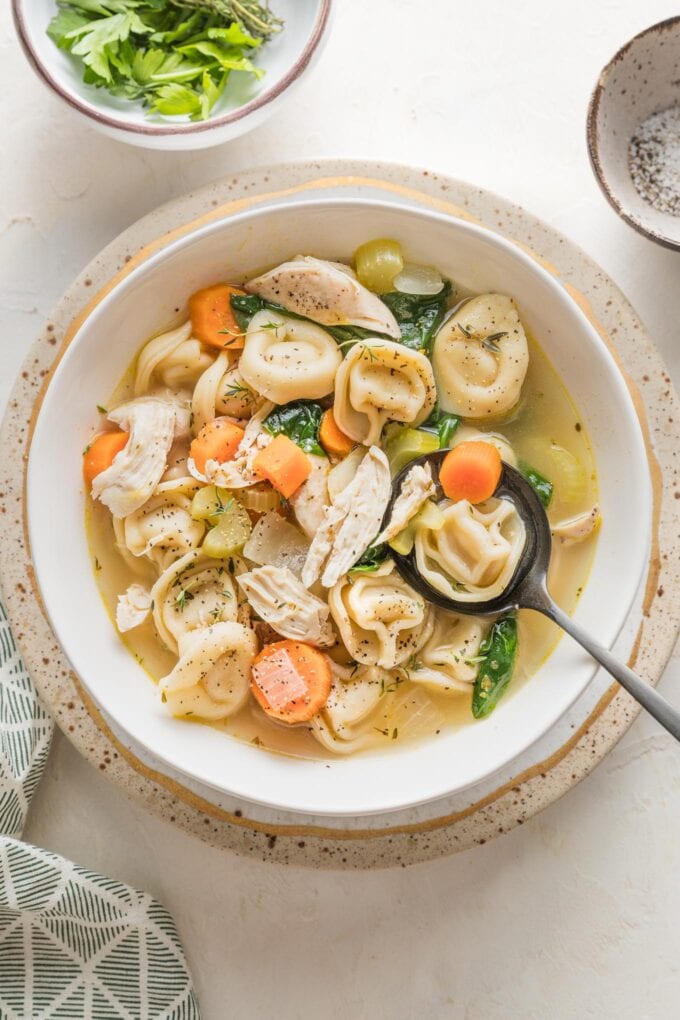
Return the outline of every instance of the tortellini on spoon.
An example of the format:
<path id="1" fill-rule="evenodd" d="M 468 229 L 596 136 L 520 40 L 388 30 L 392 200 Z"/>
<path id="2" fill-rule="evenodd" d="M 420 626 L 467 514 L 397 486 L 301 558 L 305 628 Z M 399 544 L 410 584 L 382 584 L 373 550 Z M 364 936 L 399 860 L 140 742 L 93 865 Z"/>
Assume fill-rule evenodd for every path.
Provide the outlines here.
<path id="1" fill-rule="evenodd" d="M 341 263 L 334 263 L 307 256 L 299 256 L 247 283 L 246 290 L 284 307 L 290 311 L 324 325 L 354 325 L 400 339 L 400 329 L 392 313 L 378 296 L 359 283 L 350 267 Z"/>
<path id="2" fill-rule="evenodd" d="M 379 444 L 382 428 L 389 420 L 418 425 L 426 419 L 434 407 L 436 396 L 435 381 L 430 363 L 426 355 L 391 341 L 372 338 L 356 343 L 351 349 L 338 370 L 335 382 L 334 416 L 339 428 L 352 439 L 365 445 Z"/>
<path id="3" fill-rule="evenodd" d="M 434 343 L 432 361 L 440 405 L 445 411 L 473 419 L 502 415 L 512 409 L 519 399 L 529 362 L 527 338 L 514 303 L 509 297 L 498 294 L 485 294 L 465 302 L 439 330 Z"/>
<path id="4" fill-rule="evenodd" d="M 244 348 L 239 363 L 239 373 L 243 380 L 254 390 L 276 404 L 284 404 L 297 399 L 317 399 L 332 393 L 336 374 L 343 357 L 334 339 L 320 327 L 310 322 L 288 318 L 267 310 L 262 310 L 252 318 L 246 335 Z"/>
<path id="5" fill-rule="evenodd" d="M 446 500 L 438 505 L 442 512 L 438 527 L 417 524 L 415 536 L 415 553 L 419 573 L 434 589 L 459 602 L 478 602 L 492 599 L 500 595 L 508 586 L 523 551 L 526 539 L 525 527 L 511 500 L 492 498 L 473 507 L 466 499 L 453 502 Z"/>

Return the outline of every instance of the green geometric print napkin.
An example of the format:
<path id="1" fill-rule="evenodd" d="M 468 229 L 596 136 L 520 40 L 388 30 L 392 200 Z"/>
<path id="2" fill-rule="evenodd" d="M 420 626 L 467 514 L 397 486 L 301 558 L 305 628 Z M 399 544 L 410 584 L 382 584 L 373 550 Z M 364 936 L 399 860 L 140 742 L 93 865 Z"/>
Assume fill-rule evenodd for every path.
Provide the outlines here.
<path id="1" fill-rule="evenodd" d="M 3 608 L 0 603 L 0 1020 L 199 1020 L 200 1013 L 175 925 L 166 909 L 147 894 L 83 868 L 55 854 L 20 841 L 28 807 L 46 761 L 53 728 L 52 720 L 41 706 L 31 679 L 21 661 Z"/>

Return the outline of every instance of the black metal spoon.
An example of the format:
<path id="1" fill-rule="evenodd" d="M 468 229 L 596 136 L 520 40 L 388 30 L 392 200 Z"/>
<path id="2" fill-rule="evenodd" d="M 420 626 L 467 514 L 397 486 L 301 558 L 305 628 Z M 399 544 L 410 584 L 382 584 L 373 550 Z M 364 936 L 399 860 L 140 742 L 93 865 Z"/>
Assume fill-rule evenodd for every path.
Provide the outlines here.
<path id="1" fill-rule="evenodd" d="M 680 714 L 657 691 L 611 654 L 609 650 L 596 641 L 554 602 L 547 589 L 547 575 L 552 543 L 550 526 L 544 507 L 529 483 L 517 469 L 504 463 L 501 478 L 494 495 L 513 502 L 524 524 L 526 541 L 515 570 L 506 588 L 499 596 L 485 601 L 459 602 L 444 595 L 427 582 L 419 573 L 414 549 L 407 555 L 391 552 L 397 568 L 406 581 L 429 601 L 444 609 L 461 614 L 480 616 L 497 615 L 521 608 L 531 609 L 543 614 L 563 629 L 599 663 L 664 727 L 680 741 Z M 410 470 L 416 465 L 430 465 L 439 496 L 443 495 L 438 482 L 438 467 L 449 450 L 441 450 L 411 460 L 393 480 L 391 498 L 385 516 L 385 522 L 390 520 L 393 505 Z"/>

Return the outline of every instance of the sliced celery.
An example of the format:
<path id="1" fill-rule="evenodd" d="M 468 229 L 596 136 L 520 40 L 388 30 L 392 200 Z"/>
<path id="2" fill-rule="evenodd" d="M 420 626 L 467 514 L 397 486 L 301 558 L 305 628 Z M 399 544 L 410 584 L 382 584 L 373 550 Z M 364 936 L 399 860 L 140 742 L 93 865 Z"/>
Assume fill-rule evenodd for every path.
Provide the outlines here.
<path id="1" fill-rule="evenodd" d="M 437 530 L 442 526 L 444 519 L 443 513 L 433 501 L 428 499 L 423 504 L 418 512 L 411 520 L 402 531 L 387 543 L 394 551 L 402 555 L 408 555 L 414 547 L 416 528 L 423 527 L 432 530 Z"/>
<path id="2" fill-rule="evenodd" d="M 356 271 L 359 282 L 372 291 L 379 294 L 386 293 L 392 290 L 395 277 L 402 271 L 404 264 L 403 254 L 399 242 L 389 239 L 375 239 L 360 246 L 356 251 L 354 257 Z"/>
<path id="3" fill-rule="evenodd" d="M 385 452 L 388 458 L 392 477 L 396 476 L 410 461 L 422 455 L 433 452 L 439 448 L 439 440 L 437 435 L 421 430 L 409 428 L 401 428 L 391 433 L 385 444 Z"/>
<path id="4" fill-rule="evenodd" d="M 232 499 L 230 503 L 217 518 L 217 523 L 207 533 L 202 546 L 202 553 L 211 558 L 224 558 L 240 552 L 251 534 L 252 526 L 248 512 L 238 503 Z"/>
<path id="5" fill-rule="evenodd" d="M 216 523 L 218 517 L 234 502 L 233 497 L 227 490 L 210 485 L 206 485 L 198 490 L 192 500 L 190 511 L 192 517 L 196 520 L 212 520 L 212 523 Z"/>

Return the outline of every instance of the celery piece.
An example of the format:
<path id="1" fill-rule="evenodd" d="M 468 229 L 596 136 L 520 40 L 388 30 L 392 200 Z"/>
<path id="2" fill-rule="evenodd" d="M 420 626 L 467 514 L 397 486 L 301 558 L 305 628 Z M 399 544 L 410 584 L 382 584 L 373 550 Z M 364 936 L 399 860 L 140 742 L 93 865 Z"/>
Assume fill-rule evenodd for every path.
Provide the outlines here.
<path id="1" fill-rule="evenodd" d="M 218 559 L 234 555 L 242 550 L 252 531 L 252 525 L 247 511 L 233 499 L 230 504 L 217 518 L 217 523 L 207 533 L 202 546 L 202 551 L 205 556 Z"/>
<path id="2" fill-rule="evenodd" d="M 405 427 L 393 432 L 387 440 L 385 450 L 390 466 L 392 477 L 396 476 L 409 462 L 422 455 L 433 452 L 439 448 L 439 440 L 437 435 L 421 430 Z"/>
<path id="3" fill-rule="evenodd" d="M 386 293 L 392 290 L 394 278 L 402 271 L 404 264 L 403 254 L 399 242 L 388 239 L 375 239 L 360 246 L 356 251 L 354 257 L 356 271 L 359 282 L 370 290 L 378 294 Z"/>

